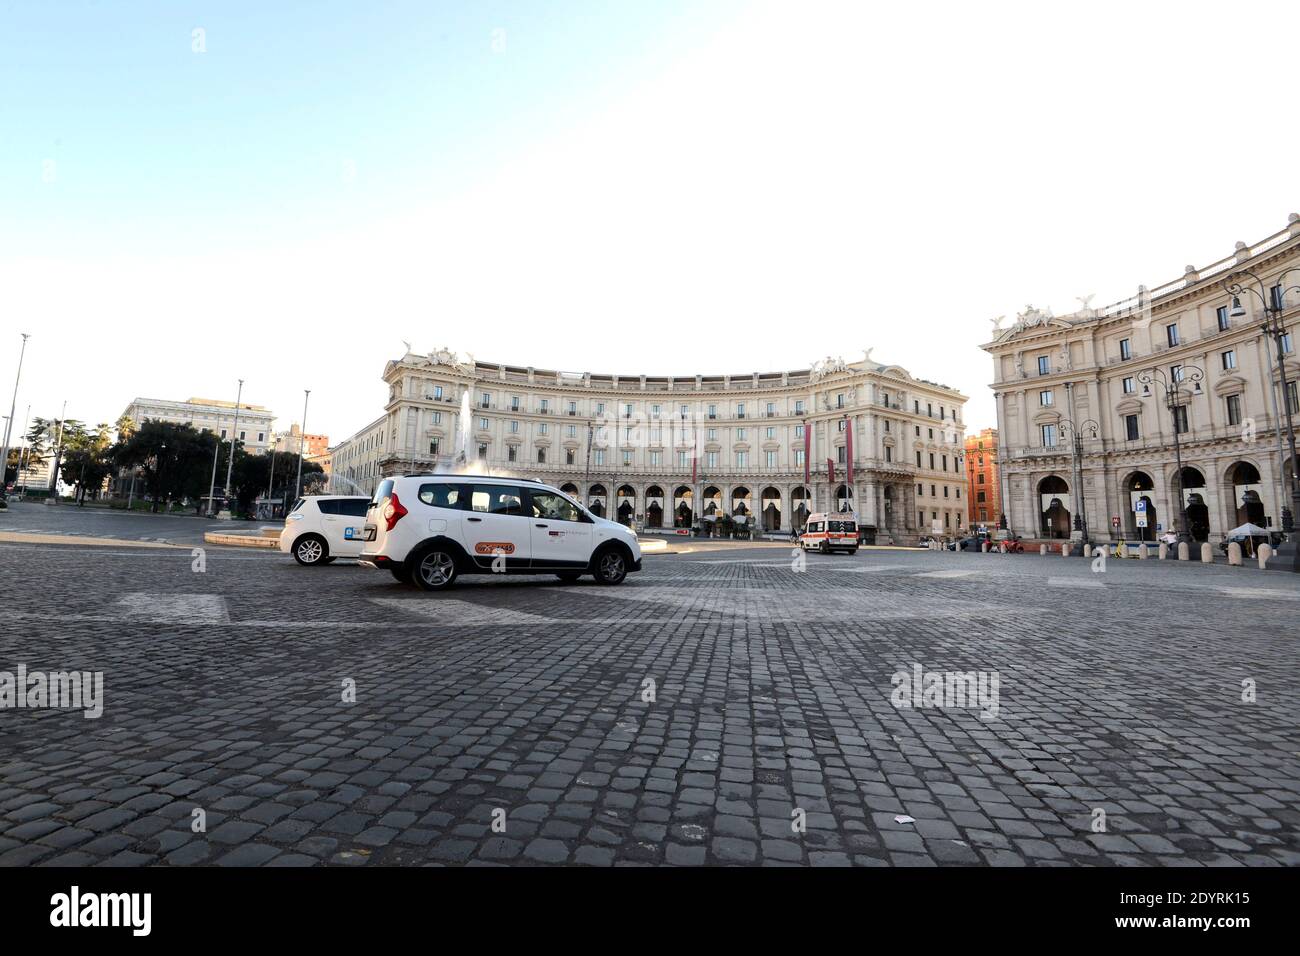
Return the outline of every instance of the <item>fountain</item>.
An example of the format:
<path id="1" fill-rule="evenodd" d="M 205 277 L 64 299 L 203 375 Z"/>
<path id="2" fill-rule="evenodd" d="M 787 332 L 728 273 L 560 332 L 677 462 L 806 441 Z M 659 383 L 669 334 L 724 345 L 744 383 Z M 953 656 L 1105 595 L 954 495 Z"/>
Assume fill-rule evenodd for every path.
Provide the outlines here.
<path id="1" fill-rule="evenodd" d="M 327 478 L 327 493 L 332 494 L 342 494 L 360 496 L 369 496 L 369 494 L 359 483 L 344 475 L 332 472 Z"/>
<path id="2" fill-rule="evenodd" d="M 457 472 L 466 470 L 469 462 L 468 451 L 470 444 L 472 424 L 471 417 L 470 396 L 467 388 L 462 393 L 457 433 L 454 437 L 452 459 L 452 469 Z"/>

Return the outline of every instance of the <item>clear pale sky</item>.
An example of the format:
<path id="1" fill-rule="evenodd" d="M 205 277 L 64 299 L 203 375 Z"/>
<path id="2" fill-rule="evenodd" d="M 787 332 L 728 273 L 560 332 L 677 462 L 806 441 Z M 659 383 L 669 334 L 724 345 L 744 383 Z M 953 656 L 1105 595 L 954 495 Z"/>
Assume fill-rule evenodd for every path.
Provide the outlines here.
<path id="1" fill-rule="evenodd" d="M 245 400 L 274 408 L 282 428 L 301 416 L 302 388 L 313 389 L 307 426 L 338 441 L 379 415 L 386 392 L 379 373 L 408 339 L 419 352 L 445 346 L 487 360 L 568 370 L 658 374 L 733 373 L 800 367 L 829 354 L 856 360 L 863 350 L 968 393 L 968 426 L 994 425 L 987 319 L 1035 305 L 1068 313 L 1090 292 L 1098 305 L 1166 281 L 1279 229 L 1300 205 L 1294 39 L 1300 32 L 1296 3 L 929 4 L 681 2 L 214 2 L 0 2 L 0 413 L 8 413 L 20 332 L 32 332 L 16 414 L 58 415 L 111 423 L 134 397 L 232 399 L 242 376 Z"/>

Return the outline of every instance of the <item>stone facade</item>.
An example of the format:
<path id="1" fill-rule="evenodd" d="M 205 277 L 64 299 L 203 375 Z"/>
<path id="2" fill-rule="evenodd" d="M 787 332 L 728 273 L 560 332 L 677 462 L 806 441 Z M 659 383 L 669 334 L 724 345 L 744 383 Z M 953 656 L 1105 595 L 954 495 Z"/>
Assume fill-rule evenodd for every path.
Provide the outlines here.
<path id="1" fill-rule="evenodd" d="M 327 489 L 332 494 L 373 494 L 382 473 L 380 463 L 387 456 L 385 441 L 388 416 L 383 415 L 337 445 L 330 447 L 318 461 L 328 476 Z"/>
<path id="2" fill-rule="evenodd" d="M 997 525 L 1001 516 L 1001 499 L 997 464 L 998 450 L 998 432 L 996 428 L 987 428 L 965 439 L 965 455 L 967 482 L 967 524 L 971 527 L 983 525 L 991 528 Z"/>
<path id="3" fill-rule="evenodd" d="M 786 533 L 809 512 L 850 509 L 883 540 L 912 541 L 937 525 L 954 533 L 965 521 L 962 406 L 967 398 L 952 388 L 918 379 L 899 366 L 873 362 L 869 351 L 857 363 L 830 358 L 798 371 L 681 377 L 571 373 L 466 360 L 442 350 L 425 355 L 410 352 L 387 365 L 383 374 L 391 392 L 383 419 L 332 450 L 333 469 L 371 491 L 379 475 L 454 468 L 463 446 L 468 468 L 531 476 L 560 487 L 601 513 L 648 528 L 688 527 L 702 516 L 740 516 L 769 533 Z M 854 481 L 846 482 L 851 429 Z M 377 456 L 378 474 L 361 474 L 371 463 L 365 455 Z M 355 451 L 358 442 L 369 442 L 367 452 Z M 461 417 L 466 396 L 470 414 Z"/>
<path id="4" fill-rule="evenodd" d="M 1198 540 L 1213 540 L 1247 521 L 1277 529 L 1289 491 L 1283 400 L 1297 412 L 1296 382 L 1300 375 L 1293 341 L 1285 343 L 1289 395 L 1282 396 L 1274 341 L 1262 334 L 1263 298 L 1300 284 L 1300 216 L 1292 215 L 1289 227 L 1252 246 L 1239 242 L 1236 254 L 1199 270 L 1189 265 L 1182 278 L 1102 309 L 1084 308 L 1063 317 L 1030 307 L 1009 327 L 994 319 L 994 339 L 982 346 L 993 357 L 998 426 L 1001 498 L 1012 532 L 1035 537 L 1069 537 L 1077 502 L 1070 422 L 1078 424 L 1084 511 L 1091 537 L 1142 539 L 1177 527 L 1180 512 L 1174 431 L 1177 414 L 1189 532 Z M 1224 284 L 1240 270 L 1249 270 L 1260 278 L 1239 277 L 1262 295 L 1241 294 L 1245 316 L 1233 317 L 1234 303 Z M 1300 310 L 1300 293 L 1282 299 L 1284 322 L 1293 323 Z M 1177 387 L 1176 412 L 1166 403 L 1166 381 Z M 1139 527 L 1144 508 L 1147 527 Z"/>

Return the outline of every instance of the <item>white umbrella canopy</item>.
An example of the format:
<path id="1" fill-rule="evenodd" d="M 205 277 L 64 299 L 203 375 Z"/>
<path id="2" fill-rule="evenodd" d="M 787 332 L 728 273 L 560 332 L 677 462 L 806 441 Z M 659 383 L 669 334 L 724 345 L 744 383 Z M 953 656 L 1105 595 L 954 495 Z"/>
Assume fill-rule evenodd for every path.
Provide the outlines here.
<path id="1" fill-rule="evenodd" d="M 1251 523 L 1247 523 L 1228 532 L 1228 537 L 1237 536 L 1269 536 L 1269 531 Z"/>

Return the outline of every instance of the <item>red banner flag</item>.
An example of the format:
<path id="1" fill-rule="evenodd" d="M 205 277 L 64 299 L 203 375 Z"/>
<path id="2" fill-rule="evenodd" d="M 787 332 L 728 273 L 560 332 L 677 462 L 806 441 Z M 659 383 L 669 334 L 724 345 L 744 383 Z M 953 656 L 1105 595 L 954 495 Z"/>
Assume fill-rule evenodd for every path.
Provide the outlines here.
<path id="1" fill-rule="evenodd" d="M 803 421 L 804 433 L 804 476 L 805 484 L 810 484 L 811 441 L 811 433 L 806 420 Z"/>
<path id="2" fill-rule="evenodd" d="M 835 482 L 834 462 L 832 458 L 827 458 L 828 476 L 828 482 L 832 484 Z"/>
<path id="3" fill-rule="evenodd" d="M 853 466 L 854 453 L 853 448 L 853 441 L 854 421 L 851 417 L 847 417 L 846 422 L 847 479 L 847 484 L 852 487 L 854 479 Z"/>

